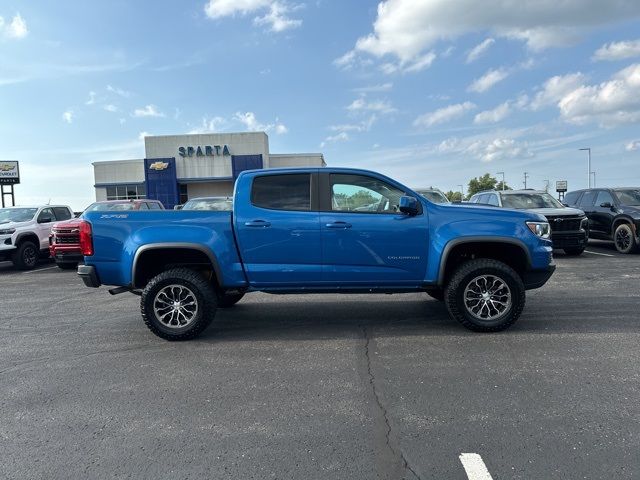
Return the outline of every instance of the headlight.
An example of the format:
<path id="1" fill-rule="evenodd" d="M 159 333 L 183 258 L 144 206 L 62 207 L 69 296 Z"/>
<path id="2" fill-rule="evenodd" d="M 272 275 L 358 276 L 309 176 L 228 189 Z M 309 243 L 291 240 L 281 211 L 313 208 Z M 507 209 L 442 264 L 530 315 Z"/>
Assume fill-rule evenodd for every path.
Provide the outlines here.
<path id="1" fill-rule="evenodd" d="M 6 229 L 0 230 L 0 235 L 11 235 L 17 231 L 13 228 L 9 229 Z"/>
<path id="2" fill-rule="evenodd" d="M 526 223 L 531 232 L 537 236 L 546 239 L 550 238 L 551 229 L 549 223 L 545 222 L 538 222 L 528 221 Z"/>
<path id="3" fill-rule="evenodd" d="M 583 229 L 588 227 L 589 223 L 589 221 L 588 217 L 584 217 L 581 221 L 581 225 L 580 225 Z"/>

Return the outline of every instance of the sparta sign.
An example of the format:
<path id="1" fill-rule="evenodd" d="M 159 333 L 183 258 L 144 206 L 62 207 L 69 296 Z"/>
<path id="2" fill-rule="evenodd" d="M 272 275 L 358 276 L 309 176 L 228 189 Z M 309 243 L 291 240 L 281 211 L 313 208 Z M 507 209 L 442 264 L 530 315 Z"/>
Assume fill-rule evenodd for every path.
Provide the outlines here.
<path id="1" fill-rule="evenodd" d="M 20 184 L 19 163 L 16 161 L 0 161 L 0 184 Z"/>

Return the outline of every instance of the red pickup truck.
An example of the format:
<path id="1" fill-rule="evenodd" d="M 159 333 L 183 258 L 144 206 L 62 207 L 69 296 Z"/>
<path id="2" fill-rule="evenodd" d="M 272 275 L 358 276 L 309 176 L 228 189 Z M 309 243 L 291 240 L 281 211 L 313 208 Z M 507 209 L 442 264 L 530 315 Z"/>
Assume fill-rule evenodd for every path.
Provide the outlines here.
<path id="1" fill-rule="evenodd" d="M 49 249 L 51 257 L 53 257 L 58 267 L 62 269 L 75 269 L 79 263 L 83 261 L 83 256 L 81 252 L 79 236 L 79 229 L 81 218 L 74 218 L 69 220 L 57 223 L 53 227 L 49 239 Z M 156 200 L 139 199 L 137 200 L 119 200 L 95 202 L 85 209 L 81 216 L 86 212 L 99 211 L 119 211 L 142 210 L 164 210 L 163 204 Z"/>

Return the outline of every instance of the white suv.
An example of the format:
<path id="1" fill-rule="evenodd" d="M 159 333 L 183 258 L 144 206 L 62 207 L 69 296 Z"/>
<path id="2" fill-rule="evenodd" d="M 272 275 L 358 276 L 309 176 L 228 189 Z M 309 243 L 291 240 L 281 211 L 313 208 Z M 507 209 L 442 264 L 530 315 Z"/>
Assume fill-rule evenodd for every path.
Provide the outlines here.
<path id="1" fill-rule="evenodd" d="M 44 205 L 44 206 L 0 208 L 0 260 L 11 260 L 16 268 L 23 270 L 29 270 L 35 267 L 40 256 L 49 256 L 49 237 L 53 223 L 73 218 L 74 214 L 70 207 L 59 205 Z"/>

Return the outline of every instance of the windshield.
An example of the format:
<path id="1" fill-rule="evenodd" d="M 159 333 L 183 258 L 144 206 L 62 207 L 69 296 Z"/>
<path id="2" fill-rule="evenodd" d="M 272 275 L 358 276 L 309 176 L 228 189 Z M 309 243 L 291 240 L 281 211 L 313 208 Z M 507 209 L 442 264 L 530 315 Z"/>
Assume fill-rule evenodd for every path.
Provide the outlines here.
<path id="1" fill-rule="evenodd" d="M 97 202 L 90 205 L 84 212 L 99 211 L 119 211 L 134 210 L 136 205 L 133 202 L 123 203 L 103 203 Z"/>
<path id="2" fill-rule="evenodd" d="M 208 199 L 196 199 L 190 200 L 184 204 L 182 210 L 202 210 L 225 211 L 231 211 L 233 207 L 233 203 L 232 200 L 224 198 L 212 198 Z"/>
<path id="3" fill-rule="evenodd" d="M 0 223 L 17 222 L 26 222 L 32 220 L 37 211 L 37 208 L 9 208 L 5 209 L 0 209 Z"/>
<path id="4" fill-rule="evenodd" d="M 438 191 L 418 191 L 418 193 L 431 202 L 441 204 L 446 203 L 450 203 L 446 196 L 442 193 Z"/>
<path id="5" fill-rule="evenodd" d="M 504 208 L 521 209 L 550 208 L 565 208 L 561 203 L 548 193 L 515 193 L 513 194 L 502 194 L 502 203 Z"/>
<path id="6" fill-rule="evenodd" d="M 640 189 L 618 189 L 620 190 L 615 190 L 615 192 L 622 205 L 633 206 L 640 206 Z"/>

